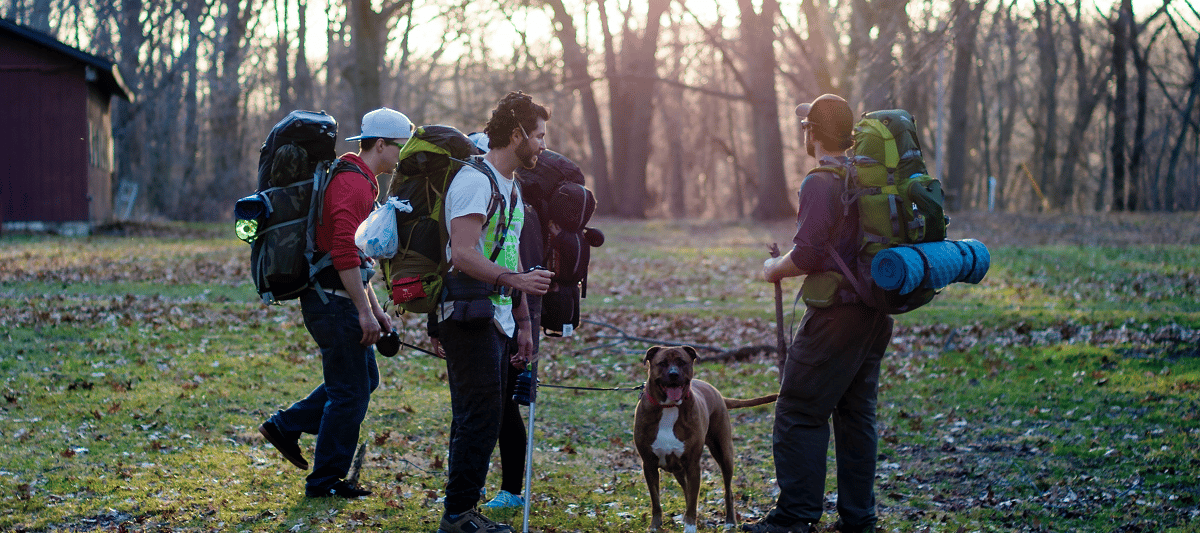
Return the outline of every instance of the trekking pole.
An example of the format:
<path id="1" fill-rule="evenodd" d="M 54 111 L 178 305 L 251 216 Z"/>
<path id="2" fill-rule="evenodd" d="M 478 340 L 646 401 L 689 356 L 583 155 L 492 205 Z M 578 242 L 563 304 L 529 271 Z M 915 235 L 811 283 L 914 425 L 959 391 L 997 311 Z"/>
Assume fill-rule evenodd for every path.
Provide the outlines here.
<path id="1" fill-rule="evenodd" d="M 777 347 L 778 352 L 777 359 L 777 364 L 780 371 L 780 379 L 782 380 L 784 366 L 786 361 L 787 353 L 786 339 L 784 331 L 782 289 L 780 281 L 775 281 L 774 286 L 776 325 Z M 769 247 L 769 253 L 772 258 L 776 258 L 780 256 L 780 252 L 776 243 L 772 243 Z"/>
<path id="2" fill-rule="evenodd" d="M 527 370 L 519 375 L 515 387 L 513 400 L 519 404 L 527 405 L 529 409 L 528 431 L 525 467 L 523 529 L 523 533 L 529 533 L 529 521 L 533 455 L 534 437 L 534 427 L 537 381 L 537 370 L 536 363 L 532 363 Z"/>

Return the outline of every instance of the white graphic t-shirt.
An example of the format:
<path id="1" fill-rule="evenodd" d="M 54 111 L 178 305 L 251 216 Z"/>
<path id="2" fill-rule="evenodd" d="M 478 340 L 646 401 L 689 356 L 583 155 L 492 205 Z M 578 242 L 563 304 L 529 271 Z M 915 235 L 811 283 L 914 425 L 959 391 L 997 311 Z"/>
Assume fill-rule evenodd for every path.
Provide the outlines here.
<path id="1" fill-rule="evenodd" d="M 489 162 L 485 161 L 497 178 L 500 193 L 505 200 L 484 227 L 482 236 L 476 247 L 485 257 L 490 258 L 500 237 L 497 229 L 512 215 L 502 249 L 494 263 L 513 271 L 519 270 L 519 238 L 524 220 L 524 208 L 518 185 L 512 176 L 504 176 Z M 492 198 L 492 188 L 489 178 L 474 167 L 463 165 L 449 186 L 445 200 L 445 220 L 448 233 L 453 218 L 474 214 L 486 215 Z M 512 313 L 512 297 L 493 294 L 491 298 L 495 308 L 494 320 L 497 327 L 509 337 L 514 337 L 516 328 Z M 452 310 L 452 302 L 445 302 L 442 307 L 442 318 L 448 316 Z M 447 258 L 453 263 L 450 247 L 447 242 Z"/>

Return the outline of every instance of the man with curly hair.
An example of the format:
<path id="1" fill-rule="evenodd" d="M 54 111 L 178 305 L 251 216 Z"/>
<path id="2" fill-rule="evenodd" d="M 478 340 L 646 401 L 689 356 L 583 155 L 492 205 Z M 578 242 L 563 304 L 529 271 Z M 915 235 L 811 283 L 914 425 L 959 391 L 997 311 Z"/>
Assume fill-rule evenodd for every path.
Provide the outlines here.
<path id="1" fill-rule="evenodd" d="M 510 93 L 498 102 L 485 129 L 491 145 L 480 166 L 464 165 L 450 184 L 445 197 L 445 217 L 450 235 L 448 249 L 451 272 L 447 278 L 448 296 L 438 311 L 434 350 L 446 359 L 452 414 L 443 517 L 439 525 L 439 533 L 489 533 L 513 531 L 511 526 L 496 523 L 479 513 L 476 507 L 486 480 L 491 455 L 497 443 L 504 409 L 506 374 L 510 362 L 521 368 L 534 358 L 530 312 L 522 297 L 513 298 L 511 291 L 541 296 L 548 290 L 553 273 L 545 270 L 524 270 L 519 259 L 519 242 L 524 220 L 524 206 L 515 177 L 517 167 L 533 168 L 545 147 L 546 125 L 551 113 L 523 92 Z M 497 195 L 500 209 L 490 209 Z"/>

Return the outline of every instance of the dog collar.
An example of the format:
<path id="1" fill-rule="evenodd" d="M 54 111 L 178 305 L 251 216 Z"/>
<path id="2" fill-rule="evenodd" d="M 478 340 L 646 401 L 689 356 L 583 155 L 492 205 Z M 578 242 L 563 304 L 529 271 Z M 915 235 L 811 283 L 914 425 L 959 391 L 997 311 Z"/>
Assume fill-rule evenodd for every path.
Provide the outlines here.
<path id="1" fill-rule="evenodd" d="M 678 403 L 673 403 L 669 405 L 659 401 L 651 394 L 649 394 L 648 389 L 649 381 L 644 385 L 640 395 L 640 399 L 646 399 L 651 406 L 659 407 L 657 406 L 673 407 L 678 405 Z M 680 399 L 680 402 L 690 398 L 691 394 L 690 382 L 689 385 L 683 393 Z"/>

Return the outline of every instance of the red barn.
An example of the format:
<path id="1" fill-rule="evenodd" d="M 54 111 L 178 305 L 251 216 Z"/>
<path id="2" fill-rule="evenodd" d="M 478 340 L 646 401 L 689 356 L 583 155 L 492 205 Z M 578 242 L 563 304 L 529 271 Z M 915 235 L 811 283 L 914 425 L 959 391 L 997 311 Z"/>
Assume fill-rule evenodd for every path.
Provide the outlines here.
<path id="1" fill-rule="evenodd" d="M 133 101 L 134 95 L 126 86 L 115 64 L 108 60 L 71 47 L 46 34 L 0 18 L 0 115 L 6 123 L 0 129 L 0 224 L 4 228 L 79 234 L 113 219 L 113 177 L 115 166 L 110 103 L 113 95 Z"/>

